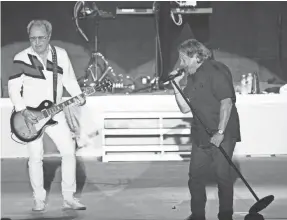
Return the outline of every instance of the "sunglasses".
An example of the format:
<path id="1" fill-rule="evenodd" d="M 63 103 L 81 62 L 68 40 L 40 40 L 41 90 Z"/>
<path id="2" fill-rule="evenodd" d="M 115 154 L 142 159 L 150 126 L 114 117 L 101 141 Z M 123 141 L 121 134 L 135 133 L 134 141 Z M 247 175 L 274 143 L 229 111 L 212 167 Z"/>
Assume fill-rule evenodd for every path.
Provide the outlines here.
<path id="1" fill-rule="evenodd" d="M 33 42 L 34 42 L 38 39 L 40 41 L 44 41 L 49 38 L 47 37 L 49 36 L 39 36 L 37 37 L 29 37 L 30 41 Z"/>

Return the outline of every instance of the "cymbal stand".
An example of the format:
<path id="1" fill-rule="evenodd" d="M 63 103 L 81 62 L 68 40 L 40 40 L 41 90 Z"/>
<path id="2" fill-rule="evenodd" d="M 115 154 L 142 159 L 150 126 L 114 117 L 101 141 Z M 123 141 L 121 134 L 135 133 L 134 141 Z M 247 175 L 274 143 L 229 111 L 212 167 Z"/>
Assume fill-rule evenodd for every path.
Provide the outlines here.
<path id="1" fill-rule="evenodd" d="M 95 40 L 94 44 L 94 48 L 92 52 L 90 61 L 86 70 L 86 78 L 87 80 L 89 73 L 92 77 L 93 81 L 101 81 L 108 72 L 109 72 L 115 76 L 114 70 L 113 69 L 105 58 L 103 54 L 98 51 L 99 39 L 98 41 L 99 25 L 99 17 L 97 18 L 96 16 L 95 21 L 95 36 L 94 40 Z M 105 65 L 105 69 L 102 75 L 100 76 L 102 69 L 100 72 L 100 67 L 98 64 L 98 63 L 100 59 L 104 61 Z"/>

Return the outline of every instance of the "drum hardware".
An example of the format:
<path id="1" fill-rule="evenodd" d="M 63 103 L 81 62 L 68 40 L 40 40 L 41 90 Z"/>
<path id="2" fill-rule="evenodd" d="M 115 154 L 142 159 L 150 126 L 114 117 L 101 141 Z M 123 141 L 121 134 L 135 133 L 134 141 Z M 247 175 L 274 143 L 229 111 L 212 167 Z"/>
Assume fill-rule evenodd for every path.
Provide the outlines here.
<path id="1" fill-rule="evenodd" d="M 91 45 L 88 38 L 82 29 L 79 25 L 79 19 L 93 19 L 94 23 L 94 44 L 91 50 L 91 57 L 88 63 L 88 65 L 85 71 L 85 76 L 83 82 L 83 86 L 91 86 L 99 82 L 109 73 L 115 78 L 117 78 L 116 73 L 115 75 L 113 68 L 109 64 L 103 54 L 98 51 L 99 43 L 98 37 L 100 21 L 104 19 L 113 19 L 116 17 L 112 13 L 103 11 L 98 8 L 95 2 L 79 1 L 75 3 L 73 17 L 76 27 L 78 31 L 89 45 Z"/>
<path id="2" fill-rule="evenodd" d="M 74 19 L 78 32 L 82 35 L 86 42 L 90 42 L 88 38 L 78 24 L 78 20 L 83 19 L 93 19 L 95 22 L 95 42 L 94 46 L 89 46 L 94 49 L 91 54 L 91 58 L 88 65 L 86 69 L 85 83 L 87 84 L 91 79 L 94 82 L 100 78 L 101 73 L 105 71 L 109 66 L 105 60 L 104 56 L 98 51 L 98 37 L 99 21 L 103 19 L 112 19 L 116 17 L 110 12 L 104 11 L 99 8 L 96 4 L 96 2 L 82 1 L 77 1 L 74 7 Z M 170 13 L 179 15 L 184 14 L 208 14 L 212 13 L 212 8 L 195 8 L 196 1 L 175 1 Z M 140 8 L 116 8 L 115 14 L 119 15 L 123 14 L 138 15 L 154 14 L 156 22 L 157 28 L 158 30 L 158 24 L 159 2 L 154 1 L 152 8 L 148 8 L 144 9 Z M 155 56 L 156 62 L 156 68 L 154 76 L 152 76 L 151 85 L 151 90 L 157 90 L 162 88 L 162 83 L 159 82 L 162 74 L 159 73 L 158 64 L 162 66 L 161 47 L 159 38 L 157 33 L 156 42 L 156 52 Z M 116 73 L 115 75 L 112 68 L 111 73 L 115 79 L 117 79 L 115 83 L 119 83 Z M 103 68 L 99 63 L 102 59 L 106 65 Z"/>

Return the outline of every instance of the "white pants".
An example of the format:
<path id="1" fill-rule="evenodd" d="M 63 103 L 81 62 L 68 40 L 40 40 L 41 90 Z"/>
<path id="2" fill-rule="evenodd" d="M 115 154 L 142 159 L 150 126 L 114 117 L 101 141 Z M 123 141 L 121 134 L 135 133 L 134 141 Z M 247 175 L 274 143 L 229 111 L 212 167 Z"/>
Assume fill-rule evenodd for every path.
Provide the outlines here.
<path id="1" fill-rule="evenodd" d="M 62 194 L 64 198 L 69 198 L 73 195 L 76 190 L 76 168 L 75 147 L 75 143 L 72 138 L 72 134 L 67 124 L 64 113 L 62 112 L 56 115 L 52 118 L 59 123 L 56 125 L 47 127 L 45 131 L 48 136 L 53 140 L 62 157 Z M 33 189 L 33 194 L 35 199 L 45 200 L 46 196 L 46 192 L 43 186 L 43 152 L 44 154 L 43 145 L 43 134 L 40 138 L 28 143 L 29 161 L 28 163 L 29 167 L 29 173 L 31 185 Z"/>

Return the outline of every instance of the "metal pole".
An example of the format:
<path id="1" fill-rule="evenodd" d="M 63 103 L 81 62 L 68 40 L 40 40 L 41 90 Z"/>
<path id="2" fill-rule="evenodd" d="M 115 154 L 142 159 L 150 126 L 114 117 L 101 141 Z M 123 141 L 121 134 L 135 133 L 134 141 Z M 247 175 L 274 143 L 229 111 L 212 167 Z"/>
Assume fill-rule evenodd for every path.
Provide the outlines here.
<path id="1" fill-rule="evenodd" d="M 94 54 L 95 58 L 94 56 L 95 66 L 94 64 L 96 76 L 97 78 L 95 79 L 98 79 L 98 58 L 97 54 L 98 48 L 98 36 L 99 24 L 97 20 L 97 16 L 95 19 L 95 49 Z"/>

